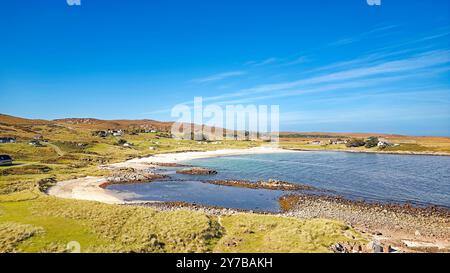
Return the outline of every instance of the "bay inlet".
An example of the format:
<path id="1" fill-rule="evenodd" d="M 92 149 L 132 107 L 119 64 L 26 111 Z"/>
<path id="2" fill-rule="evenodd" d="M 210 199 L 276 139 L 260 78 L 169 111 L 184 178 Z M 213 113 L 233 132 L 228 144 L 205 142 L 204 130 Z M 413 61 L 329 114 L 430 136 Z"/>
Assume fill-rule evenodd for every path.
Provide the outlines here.
<path id="1" fill-rule="evenodd" d="M 209 176 L 197 176 L 177 174 L 177 168 L 164 168 L 160 171 L 169 175 L 170 179 L 148 183 L 119 185 L 110 185 L 108 189 L 130 201 L 179 201 L 204 205 L 259 211 L 279 211 L 278 199 L 289 192 L 277 190 L 253 189 L 215 185 L 203 183 L 207 180 L 244 180 L 255 181 L 272 179 L 312 186 L 326 191 L 326 194 L 337 195 L 353 200 L 363 200 L 368 202 L 391 203 L 401 204 L 408 203 L 419 206 L 428 206 L 432 205 L 450 208 L 450 157 L 435 156 L 379 154 L 312 151 L 308 152 L 257 154 L 224 156 L 195 159 L 181 162 L 185 164 L 214 169 L 219 173 Z"/>

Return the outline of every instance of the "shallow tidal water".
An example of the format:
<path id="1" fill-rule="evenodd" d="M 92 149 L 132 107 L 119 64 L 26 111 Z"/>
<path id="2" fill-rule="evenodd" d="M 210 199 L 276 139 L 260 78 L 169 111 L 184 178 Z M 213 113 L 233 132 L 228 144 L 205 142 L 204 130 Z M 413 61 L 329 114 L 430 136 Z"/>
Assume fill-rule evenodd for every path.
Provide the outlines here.
<path id="1" fill-rule="evenodd" d="M 210 168 L 217 170 L 219 174 L 210 176 L 195 176 L 176 174 L 176 168 L 167 168 L 162 171 L 168 173 L 175 181 L 165 181 L 142 184 L 112 185 L 107 188 L 129 200 L 181 201 L 199 204 L 251 210 L 272 211 L 279 211 L 278 198 L 288 192 L 257 189 L 250 189 L 213 185 L 201 182 L 201 180 L 231 179 L 255 181 L 259 180 L 276 179 L 288 182 L 310 185 L 320 189 L 328 190 L 330 194 L 340 195 L 350 199 L 374 202 L 409 203 L 421 206 L 434 205 L 450 207 L 450 157 L 440 156 L 402 155 L 335 152 L 313 152 L 280 153 L 229 156 L 190 160 L 182 163 L 186 164 Z"/>

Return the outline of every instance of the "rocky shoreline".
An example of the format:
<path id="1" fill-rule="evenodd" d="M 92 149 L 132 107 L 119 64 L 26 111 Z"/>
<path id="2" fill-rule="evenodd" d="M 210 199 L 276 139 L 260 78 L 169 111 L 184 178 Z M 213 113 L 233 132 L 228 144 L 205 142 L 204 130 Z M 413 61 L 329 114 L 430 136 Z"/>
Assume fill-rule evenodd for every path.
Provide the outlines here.
<path id="1" fill-rule="evenodd" d="M 410 204 L 379 203 L 375 202 L 368 202 L 360 200 L 352 200 L 339 196 L 317 195 L 307 195 L 289 194 L 281 197 L 279 200 L 281 211 L 288 212 L 296 209 L 309 201 L 317 201 L 332 202 L 343 205 L 355 206 L 367 209 L 375 209 L 397 213 L 407 213 L 419 216 L 426 217 L 436 216 L 447 220 L 450 225 L 450 210 L 449 208 L 434 206 L 421 207 Z"/>
<path id="2" fill-rule="evenodd" d="M 449 211 L 444 208 L 419 208 L 405 205 L 381 204 L 370 204 L 362 202 L 348 200 L 338 197 L 304 195 L 299 199 L 295 199 L 298 205 L 290 207 L 289 211 L 275 212 L 257 211 L 227 208 L 215 206 L 210 206 L 184 202 L 141 202 L 128 205 L 149 207 L 164 211 L 189 210 L 197 211 L 215 216 L 224 216 L 242 213 L 252 213 L 266 215 L 278 215 L 284 217 L 293 217 L 301 219 L 311 219 L 324 218 L 342 221 L 361 233 L 369 241 L 367 245 L 343 243 L 337 243 L 329 247 L 333 252 L 348 253 L 375 252 L 450 252 L 450 219 L 448 215 Z"/>
<path id="3" fill-rule="evenodd" d="M 192 167 L 189 165 L 176 163 L 164 162 L 150 162 L 149 164 L 154 166 L 165 167 Z"/>
<path id="4" fill-rule="evenodd" d="M 270 179 L 266 181 L 260 181 L 254 182 L 246 180 L 215 180 L 203 181 L 201 182 L 217 185 L 234 187 L 238 187 L 254 189 L 280 190 L 283 191 L 307 191 L 320 190 L 316 188 L 308 185 L 298 184 L 291 183 L 277 180 Z"/>
<path id="5" fill-rule="evenodd" d="M 304 195 L 297 206 L 293 206 L 289 211 L 275 212 L 244 210 L 182 202 L 144 202 L 125 205 L 149 207 L 164 211 L 189 210 L 201 212 L 213 216 L 226 216 L 241 213 L 248 213 L 266 215 L 277 215 L 283 217 L 292 217 L 302 219 L 313 219 L 322 218 L 342 221 L 362 234 L 369 241 L 367 245 L 344 243 L 336 243 L 329 247 L 332 251 L 341 253 L 382 252 L 386 253 L 399 252 L 450 252 L 450 220 L 446 215 L 450 212 L 432 208 L 419 208 L 399 205 L 365 204 L 361 202 L 348 200 L 338 197 L 322 197 L 310 195 Z"/>
<path id="6" fill-rule="evenodd" d="M 322 218 L 339 220 L 344 222 L 362 233 L 372 237 L 380 246 L 385 247 L 390 246 L 408 252 L 450 252 L 450 209 L 438 207 L 420 207 L 408 205 L 370 203 L 359 201 L 353 201 L 341 197 L 308 195 L 287 195 L 280 198 L 280 206 L 284 215 L 304 219 Z"/>
<path id="7" fill-rule="evenodd" d="M 216 170 L 208 169 L 208 168 L 192 167 L 194 168 L 190 168 L 178 170 L 175 172 L 179 174 L 190 175 L 213 175 L 217 174 L 217 172 Z"/>
<path id="8" fill-rule="evenodd" d="M 148 183 L 157 180 L 168 178 L 168 176 L 166 175 L 155 173 L 149 170 L 138 170 L 131 168 L 124 168 L 126 169 L 121 169 L 114 171 L 112 175 L 106 178 L 104 183 L 103 183 L 98 186 L 104 189 L 110 185 L 117 184 L 127 184 Z"/>
<path id="9" fill-rule="evenodd" d="M 215 206 L 204 205 L 193 203 L 177 201 L 146 201 L 144 202 L 135 202 L 123 204 L 130 206 L 138 206 L 149 207 L 164 211 L 173 211 L 186 209 L 194 211 L 198 211 L 203 212 L 209 215 L 220 216 L 231 215 L 239 213 L 256 213 L 251 210 L 238 209 Z M 274 215 L 278 213 L 271 212 L 259 211 L 257 214 Z"/>

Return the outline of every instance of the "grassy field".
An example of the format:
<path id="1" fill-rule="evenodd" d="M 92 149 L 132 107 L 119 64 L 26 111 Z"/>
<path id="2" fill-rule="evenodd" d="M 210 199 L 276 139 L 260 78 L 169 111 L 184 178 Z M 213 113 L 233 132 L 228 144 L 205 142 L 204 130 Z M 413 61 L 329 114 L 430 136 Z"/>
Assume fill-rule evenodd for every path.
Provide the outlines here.
<path id="1" fill-rule="evenodd" d="M 248 214 L 241 214 L 224 217 L 209 216 L 203 213 L 184 210 L 172 212 L 156 210 L 149 208 L 101 204 L 96 202 L 68 200 L 48 196 L 41 191 L 59 181 L 90 175 L 98 176 L 109 175 L 108 171 L 98 169 L 99 164 L 118 162 L 131 158 L 147 156 L 158 153 L 256 147 L 262 143 L 246 141 L 226 141 L 216 144 L 191 141 L 181 141 L 169 138 L 159 137 L 157 133 L 126 134 L 122 137 L 98 137 L 92 134 L 93 130 L 114 125 L 115 123 L 102 124 L 97 121 L 93 124 L 56 124 L 43 121 L 33 121 L 7 117 L 6 121 L 0 119 L 0 136 L 15 136 L 19 143 L 0 144 L 0 154 L 8 154 L 14 158 L 14 166 L 0 167 L 0 252 L 69 252 L 73 244 L 80 246 L 82 252 L 283 252 L 329 252 L 329 247 L 332 243 L 340 241 L 353 241 L 344 236 L 345 231 L 357 234 L 342 223 L 325 220 L 303 221 L 296 219 Z M 27 143 L 37 135 L 48 141 L 37 147 Z M 133 144 L 130 148 L 118 144 L 120 139 Z"/>
<path id="2" fill-rule="evenodd" d="M 388 147 L 381 149 L 377 147 L 369 148 L 361 147 L 353 148 L 349 148 L 344 144 L 329 144 L 327 143 L 329 139 L 335 139 L 334 135 L 329 138 L 312 138 L 300 137 L 294 138 L 288 137 L 284 138 L 280 138 L 280 145 L 282 148 L 291 149 L 320 150 L 337 150 L 348 151 L 371 152 L 387 152 L 410 153 L 422 153 L 426 154 L 441 153 L 445 153 L 450 155 L 450 138 L 446 137 L 419 137 L 383 135 L 380 138 L 393 144 L 398 144 L 398 146 Z M 359 135 L 347 134 L 348 139 L 353 138 L 365 138 L 372 135 Z M 312 140 L 322 141 L 322 144 L 312 144 Z M 374 136 L 379 136 L 375 134 L 371 134 Z"/>

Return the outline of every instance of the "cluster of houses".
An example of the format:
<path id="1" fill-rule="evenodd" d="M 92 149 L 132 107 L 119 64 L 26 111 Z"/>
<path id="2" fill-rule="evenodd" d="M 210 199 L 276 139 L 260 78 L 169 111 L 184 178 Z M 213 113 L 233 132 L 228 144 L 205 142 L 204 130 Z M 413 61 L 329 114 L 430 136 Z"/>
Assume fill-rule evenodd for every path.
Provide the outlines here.
<path id="1" fill-rule="evenodd" d="M 348 140 L 336 139 L 329 139 L 328 142 L 327 142 L 316 140 L 309 142 L 309 144 L 316 145 L 320 145 L 327 144 L 332 145 L 347 144 L 348 142 Z"/>
<path id="2" fill-rule="evenodd" d="M 333 145 L 346 144 L 350 141 L 348 140 L 337 139 L 335 140 L 329 139 L 328 142 L 327 142 L 316 140 L 310 142 L 307 144 L 316 145 L 322 145 L 326 144 Z M 379 140 L 377 144 L 377 147 L 382 148 L 391 147 L 395 147 L 400 145 L 401 144 L 397 144 L 391 143 L 385 140 Z"/>
<path id="3" fill-rule="evenodd" d="M 348 142 L 348 140 L 336 139 L 338 140 L 331 140 L 330 138 L 329 143 L 330 144 L 334 145 L 347 144 Z"/>
<path id="4" fill-rule="evenodd" d="M 144 133 L 157 133 L 158 131 L 154 129 L 142 128 L 144 129 L 140 129 L 136 132 L 136 130 L 132 131 L 128 130 L 128 131 L 120 129 L 118 130 L 114 130 L 110 129 L 106 130 L 96 131 L 92 134 L 101 137 L 106 137 L 110 136 L 119 137 L 123 136 L 125 133 L 134 134 L 134 135 L 138 133 L 137 132 Z"/>
<path id="5" fill-rule="evenodd" d="M 42 147 L 43 145 L 42 146 L 41 142 L 48 142 L 48 140 L 44 139 L 45 138 L 41 135 L 37 135 L 27 144 L 38 147 Z"/>
<path id="6" fill-rule="evenodd" d="M 94 132 L 94 134 L 100 137 L 104 137 L 113 136 L 119 137 L 124 135 L 124 131 L 120 129 L 119 130 L 115 130 L 107 129 L 109 130 L 98 131 Z"/>

